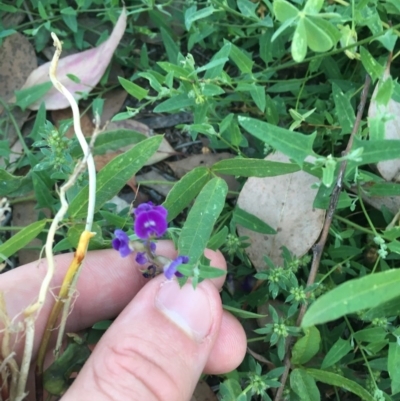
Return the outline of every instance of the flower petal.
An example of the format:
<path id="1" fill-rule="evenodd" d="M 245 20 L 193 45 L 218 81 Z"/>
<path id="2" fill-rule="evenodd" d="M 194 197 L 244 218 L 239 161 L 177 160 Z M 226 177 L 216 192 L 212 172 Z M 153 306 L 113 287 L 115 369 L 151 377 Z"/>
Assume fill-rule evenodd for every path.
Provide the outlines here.
<path id="1" fill-rule="evenodd" d="M 148 263 L 148 258 L 147 260 L 146 253 L 144 252 L 138 252 L 136 255 L 135 260 L 138 264 L 143 265 L 147 263 Z"/>
<path id="2" fill-rule="evenodd" d="M 86 50 L 60 59 L 57 68 L 57 78 L 72 94 L 76 100 L 81 98 L 82 94 L 76 92 L 90 92 L 97 85 L 104 73 L 125 31 L 127 17 L 125 8 L 123 8 L 120 16 L 109 38 L 98 47 Z M 53 87 L 38 101 L 31 104 L 28 108 L 32 110 L 37 110 L 44 101 L 47 110 L 54 110 L 66 108 L 69 104 L 66 98 L 57 90 Z M 49 73 L 50 61 L 35 69 L 29 76 L 27 80 L 21 89 L 26 89 L 49 81 Z M 68 78 L 67 74 L 71 74 L 79 78 L 80 82 L 75 82 Z"/>
<path id="3" fill-rule="evenodd" d="M 137 236 L 142 239 L 147 239 L 151 237 L 161 237 L 165 233 L 167 229 L 167 225 L 166 216 L 162 215 L 157 211 L 153 209 L 153 210 L 141 212 L 141 213 L 137 215 L 134 225 L 134 229 Z"/>
<path id="4" fill-rule="evenodd" d="M 169 264 L 164 266 L 164 274 L 167 279 L 170 280 L 174 275 L 178 277 L 183 277 L 183 275 L 177 270 L 179 265 L 188 263 L 190 257 L 186 256 L 179 256 L 174 260 L 169 263 Z"/>
<path id="5" fill-rule="evenodd" d="M 125 257 L 132 253 L 132 250 L 129 245 L 130 240 L 128 236 L 123 230 L 117 229 L 114 233 L 115 238 L 112 241 L 112 245 L 115 250 L 119 251 L 121 257 Z"/>

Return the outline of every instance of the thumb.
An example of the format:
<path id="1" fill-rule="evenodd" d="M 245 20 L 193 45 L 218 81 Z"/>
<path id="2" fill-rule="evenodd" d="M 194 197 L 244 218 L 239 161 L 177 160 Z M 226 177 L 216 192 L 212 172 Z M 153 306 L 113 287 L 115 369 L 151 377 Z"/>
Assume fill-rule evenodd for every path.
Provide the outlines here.
<path id="1" fill-rule="evenodd" d="M 198 380 L 204 368 L 219 331 L 222 315 L 221 301 L 217 290 L 211 282 L 205 280 L 197 286 L 195 291 L 189 282 L 181 288 L 175 280 L 168 281 L 162 274 L 146 284 L 110 327 L 96 346 L 95 350 L 61 401 L 76 401 L 94 399 L 98 401 L 108 400 L 141 401 L 188 401 L 191 397 Z"/>

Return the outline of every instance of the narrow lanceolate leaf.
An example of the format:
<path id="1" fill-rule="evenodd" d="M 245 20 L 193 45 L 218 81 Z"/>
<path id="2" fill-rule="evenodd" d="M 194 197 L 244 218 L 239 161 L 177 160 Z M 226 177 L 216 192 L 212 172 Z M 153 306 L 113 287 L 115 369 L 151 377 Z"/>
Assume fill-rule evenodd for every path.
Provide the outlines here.
<path id="1" fill-rule="evenodd" d="M 340 337 L 333 345 L 329 350 L 324 359 L 321 366 L 321 369 L 325 369 L 333 365 L 338 362 L 346 355 L 352 350 L 352 347 L 349 340 L 344 340 Z"/>
<path id="2" fill-rule="evenodd" d="M 209 170 L 205 167 L 197 167 L 188 173 L 177 182 L 170 191 L 163 205 L 168 211 L 168 221 L 173 220 L 179 213 L 183 211 L 198 194 L 207 182 L 210 175 Z"/>
<path id="3" fill-rule="evenodd" d="M 158 149 L 162 140 L 162 136 L 154 136 L 139 143 L 128 151 L 118 156 L 107 164 L 97 175 L 96 204 L 95 211 L 98 211 L 103 205 L 120 191 L 126 183 L 146 162 Z M 78 218 L 86 216 L 88 201 L 88 186 L 85 186 L 71 202 L 69 209 L 69 215 Z"/>
<path id="4" fill-rule="evenodd" d="M 206 184 L 198 196 L 193 207 L 190 211 L 180 236 L 178 243 L 179 254 L 189 256 L 190 262 L 194 264 L 199 260 L 203 253 L 211 234 L 215 223 L 224 206 L 225 200 L 228 189 L 226 182 L 220 178 L 214 178 Z"/>
<path id="5" fill-rule="evenodd" d="M 307 369 L 307 373 L 312 376 L 315 380 L 331 385 L 342 388 L 358 396 L 363 400 L 368 401 L 374 401 L 375 399 L 370 393 L 357 383 L 342 376 L 335 373 L 320 370 L 316 369 Z"/>
<path id="6" fill-rule="evenodd" d="M 237 206 L 236 207 L 232 216 L 233 221 L 241 226 L 256 232 L 264 234 L 277 234 L 276 230 L 271 227 L 262 220 L 252 214 L 245 211 Z"/>
<path id="7" fill-rule="evenodd" d="M 102 77 L 125 31 L 127 15 L 124 8 L 110 36 L 107 40 L 97 47 L 62 58 L 59 61 L 57 71 L 57 78 L 72 94 L 76 99 L 80 99 L 84 93 L 90 92 L 97 84 Z M 69 104 L 67 99 L 56 89 L 52 88 L 40 99 L 29 105 L 30 110 L 37 110 L 42 102 L 45 102 L 47 110 L 53 110 L 66 108 Z M 50 61 L 35 69 L 30 75 L 21 89 L 26 89 L 49 81 L 49 73 Z M 67 74 L 79 77 L 79 82 L 72 81 Z"/>
<path id="8" fill-rule="evenodd" d="M 230 175 L 246 177 L 270 177 L 293 173 L 300 170 L 300 168 L 297 164 L 291 163 L 283 163 L 257 159 L 252 159 L 236 158 L 234 159 L 227 159 L 219 161 L 212 166 L 212 171 L 216 173 Z"/>
<path id="9" fill-rule="evenodd" d="M 394 269 L 356 279 L 350 280 L 318 298 L 310 307 L 303 318 L 302 327 L 307 327 L 331 321 L 348 314 L 357 312 L 364 309 L 373 308 L 398 296 L 400 283 L 400 270 Z"/>
<path id="10" fill-rule="evenodd" d="M 339 86 L 334 83 L 332 85 L 334 104 L 335 102 L 336 114 L 340 124 L 342 128 L 342 133 L 347 134 L 351 132 L 355 120 L 355 116 L 354 111 L 350 102 L 349 97 L 344 94 L 340 89 Z"/>
<path id="11" fill-rule="evenodd" d="M 356 137 L 354 139 L 354 144 L 352 150 L 363 148 L 363 151 L 360 157 L 361 160 L 356 162 L 352 161 L 349 162 L 349 168 L 362 165 L 369 164 L 377 163 L 383 161 L 395 159 L 399 158 L 400 150 L 400 140 L 376 140 L 370 141 L 362 140 Z"/>
<path id="12" fill-rule="evenodd" d="M 123 88 L 132 96 L 138 99 L 139 101 L 146 97 L 149 91 L 132 82 L 124 78 L 120 77 L 118 77 L 118 79 Z"/>
<path id="13" fill-rule="evenodd" d="M 0 246 L 0 261 L 11 256 L 24 247 L 31 241 L 35 238 L 42 232 L 48 220 L 41 220 L 33 223 L 23 229 L 13 236 L 8 240 Z"/>
<path id="14" fill-rule="evenodd" d="M 305 135 L 275 126 L 257 119 L 240 116 L 238 119 L 241 126 L 254 136 L 271 146 L 275 149 L 283 153 L 301 165 L 307 156 L 315 154 L 312 148 L 316 136 L 316 132 L 310 135 Z"/>

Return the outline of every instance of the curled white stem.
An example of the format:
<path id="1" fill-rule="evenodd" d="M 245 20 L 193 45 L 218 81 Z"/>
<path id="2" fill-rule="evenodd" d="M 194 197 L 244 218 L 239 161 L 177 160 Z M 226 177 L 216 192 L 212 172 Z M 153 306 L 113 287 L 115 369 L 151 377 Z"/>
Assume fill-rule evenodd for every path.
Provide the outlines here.
<path id="1" fill-rule="evenodd" d="M 26 330 L 24 353 L 17 388 L 16 400 L 21 400 L 26 396 L 25 392 L 26 384 L 32 356 L 32 352 L 34 340 L 34 330 L 35 314 L 40 311 L 45 301 L 55 270 L 54 256 L 52 250 L 55 235 L 60 223 L 64 217 L 68 209 L 68 203 L 66 199 L 66 192 L 73 186 L 87 163 L 89 176 L 89 192 L 87 217 L 85 230 L 90 232 L 92 227 L 95 207 L 96 179 L 96 172 L 93 157 L 81 129 L 79 108 L 73 96 L 58 80 L 56 76 L 56 71 L 62 48 L 61 43 L 55 34 L 51 33 L 56 50 L 51 63 L 49 74 L 54 87 L 62 93 L 69 101 L 73 114 L 74 128 L 75 132 L 84 154 L 84 159 L 75 169 L 73 173 L 67 181 L 60 189 L 59 197 L 61 205 L 50 226 L 45 246 L 45 250 L 47 261 L 47 272 L 42 282 L 37 301 L 24 310 Z"/>

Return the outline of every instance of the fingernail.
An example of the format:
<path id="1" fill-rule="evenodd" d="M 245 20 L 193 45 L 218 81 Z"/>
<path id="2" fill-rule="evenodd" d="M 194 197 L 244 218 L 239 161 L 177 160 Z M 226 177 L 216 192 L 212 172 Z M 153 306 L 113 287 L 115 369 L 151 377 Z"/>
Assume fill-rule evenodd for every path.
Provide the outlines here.
<path id="1" fill-rule="evenodd" d="M 189 335 L 193 337 L 197 342 L 201 342 L 210 332 L 213 320 L 213 315 L 207 294 L 199 285 L 195 290 L 190 283 L 186 284 L 181 288 L 175 280 L 162 282 L 156 298 L 156 307 L 174 323 Z"/>

